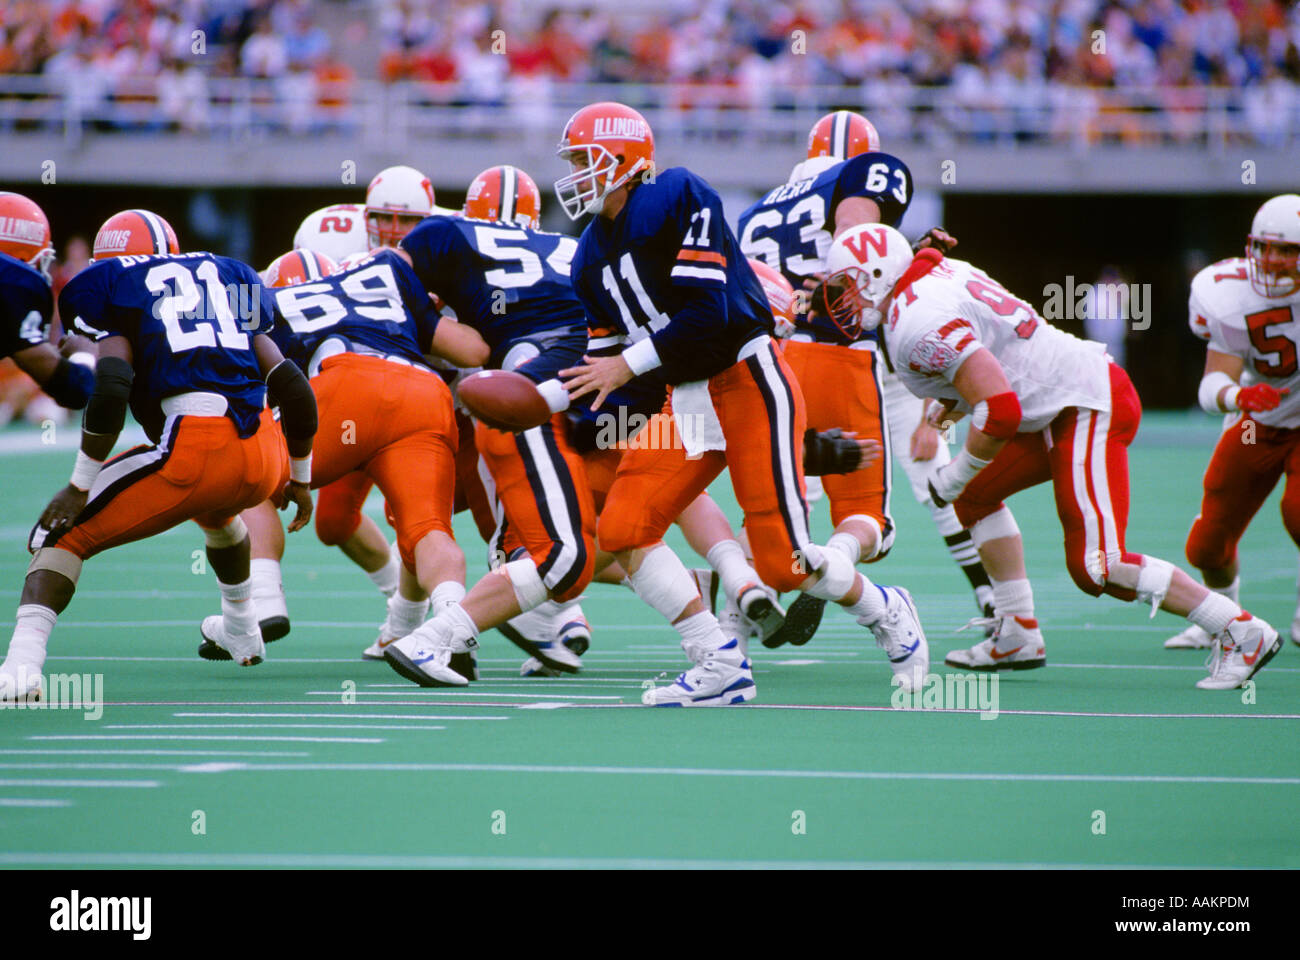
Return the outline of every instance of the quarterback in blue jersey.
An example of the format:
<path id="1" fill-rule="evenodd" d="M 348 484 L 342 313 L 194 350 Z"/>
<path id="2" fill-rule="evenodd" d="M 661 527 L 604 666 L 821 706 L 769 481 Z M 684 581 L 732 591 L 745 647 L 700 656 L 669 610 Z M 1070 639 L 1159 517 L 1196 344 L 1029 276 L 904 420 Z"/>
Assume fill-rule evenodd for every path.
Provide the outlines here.
<path id="1" fill-rule="evenodd" d="M 149 537 L 192 518 L 205 532 L 208 558 L 220 584 L 222 614 L 204 619 L 200 633 L 244 666 L 260 663 L 265 651 L 251 599 L 249 536 L 238 513 L 273 496 L 298 505 L 291 531 L 306 525 L 312 509 L 308 486 L 317 407 L 306 379 L 268 337 L 275 313 L 256 273 L 242 263 L 206 253 L 180 255 L 173 230 L 162 218 L 147 210 L 128 210 L 111 217 L 96 235 L 93 264 L 70 281 L 59 298 L 62 317 L 101 336 L 95 386 L 86 408 L 81 446 L 69 485 L 49 502 L 28 543 L 35 555 L 26 578 L 8 654 L 0 670 L 0 699 L 39 699 L 47 642 L 57 617 L 72 598 L 84 559 L 111 547 Z M 127 403 L 154 443 L 108 459 L 124 423 Z M 263 406 L 268 387 L 281 406 L 283 435 Z"/>
<path id="2" fill-rule="evenodd" d="M 595 392 L 597 409 L 611 391 L 647 371 L 660 370 L 673 387 L 671 406 L 678 441 L 666 449 L 628 451 L 599 520 L 598 539 L 621 562 L 638 594 L 674 625 L 694 666 L 670 685 L 649 690 L 642 699 L 649 705 L 692 706 L 742 703 L 755 697 L 752 669 L 739 638 L 728 639 L 702 602 L 691 576 L 661 538 L 674 517 L 727 466 L 754 547 L 755 567 L 764 582 L 779 590 L 801 589 L 845 605 L 860 621 L 915 652 L 925 641 L 907 592 L 870 586 L 843 554 L 814 544 L 808 531 L 801 449 L 805 423 L 803 399 L 771 335 L 774 322 L 764 291 L 725 220 L 719 196 L 702 179 L 683 169 L 656 170 L 651 128 L 637 111 L 617 103 L 598 103 L 577 111 L 565 127 L 558 151 L 572 171 L 555 186 L 568 215 L 598 214 L 585 230 L 571 268 L 574 289 L 588 313 L 592 347 L 619 345 L 618 355 L 594 357 L 562 373 L 574 398 Z"/>
<path id="3" fill-rule="evenodd" d="M 17 366 L 35 380 L 49 396 L 62 406 L 73 409 L 84 408 L 93 387 L 94 348 L 83 336 L 66 337 L 58 348 L 48 340 L 53 308 L 49 265 L 53 257 L 50 227 L 42 209 L 27 197 L 12 192 L 0 192 L 0 359 L 12 357 Z"/>
<path id="4" fill-rule="evenodd" d="M 961 567 L 973 589 L 977 609 L 989 616 L 994 592 L 971 538 L 950 506 L 937 506 L 930 497 L 925 475 L 933 467 L 942 467 L 949 459 L 948 447 L 924 418 L 926 404 L 909 393 L 880 360 L 877 331 L 835 321 L 816 291 L 785 347 L 785 357 L 804 391 L 809 426 L 822 431 L 835 426 L 881 443 L 884 456 L 865 471 L 822 479 L 836 533 L 832 543 L 845 550 L 855 563 L 878 561 L 889 552 L 895 534 L 891 509 L 891 475 L 895 457 L 901 462 L 916 498 L 928 508 L 953 560 Z M 880 223 L 897 227 L 912 200 L 912 180 L 904 163 L 881 149 L 879 136 L 867 117 L 838 110 L 821 118 L 809 132 L 807 158 L 796 165 L 785 185 L 778 186 L 741 214 L 738 223 L 743 251 L 782 271 L 795 288 L 815 289 L 825 275 L 826 254 L 834 237 L 859 224 Z M 793 602 L 786 629 L 771 642 L 804 643 L 820 623 L 824 602 L 808 594 Z M 931 242 L 956 244 L 941 231 L 932 231 Z M 908 669 L 908 660 L 894 662 L 897 670 Z"/>

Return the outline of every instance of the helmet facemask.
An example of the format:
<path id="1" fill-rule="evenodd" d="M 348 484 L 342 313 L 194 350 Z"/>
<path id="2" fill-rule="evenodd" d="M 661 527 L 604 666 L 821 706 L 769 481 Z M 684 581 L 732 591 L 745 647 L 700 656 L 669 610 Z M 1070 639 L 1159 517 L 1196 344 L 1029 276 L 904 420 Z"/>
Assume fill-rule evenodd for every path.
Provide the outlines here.
<path id="1" fill-rule="evenodd" d="M 394 247 L 425 218 L 424 214 L 405 210 L 377 207 L 368 207 L 364 210 L 368 241 L 371 249 L 387 246 Z"/>
<path id="2" fill-rule="evenodd" d="M 34 268 L 43 276 L 46 281 L 52 285 L 53 281 L 51 267 L 55 257 L 55 250 L 48 246 L 41 249 L 28 260 L 28 264 Z"/>
<path id="3" fill-rule="evenodd" d="M 1253 290 L 1262 297 L 1279 298 L 1290 296 L 1300 290 L 1300 243 L 1271 237 L 1251 235 L 1248 239 L 1247 254 L 1249 279 Z"/>
<path id="4" fill-rule="evenodd" d="M 823 300 L 829 318 L 846 337 L 856 338 L 864 331 L 871 331 L 877 328 L 884 317 L 879 307 L 889 295 L 892 285 L 886 281 L 879 266 L 868 269 L 860 266 L 849 266 L 829 276 L 823 286 Z"/>

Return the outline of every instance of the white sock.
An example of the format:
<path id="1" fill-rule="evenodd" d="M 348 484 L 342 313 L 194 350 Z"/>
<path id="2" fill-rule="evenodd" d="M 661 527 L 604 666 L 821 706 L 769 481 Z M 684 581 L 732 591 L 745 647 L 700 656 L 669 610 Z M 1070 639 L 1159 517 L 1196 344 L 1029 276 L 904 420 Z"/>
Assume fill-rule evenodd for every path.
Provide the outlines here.
<path id="1" fill-rule="evenodd" d="M 854 565 L 861 559 L 861 544 L 857 537 L 849 533 L 842 532 L 833 534 L 829 539 L 826 545 L 827 549 L 835 549 L 845 554 Z"/>
<path id="2" fill-rule="evenodd" d="M 396 637 L 403 637 L 417 629 L 424 621 L 430 607 L 430 600 L 408 600 L 398 592 L 388 600 L 387 625 L 391 634 Z"/>
<path id="3" fill-rule="evenodd" d="M 689 616 L 672 625 L 682 638 L 681 644 L 688 656 L 697 663 L 704 659 L 708 654 L 718 652 L 724 647 L 729 647 L 721 656 L 725 659 L 730 655 L 735 659 L 743 658 L 735 640 L 729 640 L 722 632 L 714 615 L 705 610 L 697 614 Z"/>
<path id="4" fill-rule="evenodd" d="M 992 580 L 993 590 L 993 597 L 996 613 L 1001 616 L 1014 616 L 1029 619 L 1034 619 L 1034 612 L 1032 588 L 1028 579 L 1018 579 L 1005 581 Z"/>
<path id="5" fill-rule="evenodd" d="M 706 558 L 711 567 L 718 573 L 724 591 L 729 598 L 735 599 L 743 587 L 761 582 L 756 572 L 747 560 L 739 542 L 733 539 L 720 541 L 712 546 L 707 553 Z"/>
<path id="6" fill-rule="evenodd" d="M 1223 587 L 1213 587 L 1206 584 L 1207 588 L 1230 599 L 1235 603 L 1240 604 L 1239 595 L 1241 583 L 1240 576 L 1237 576 L 1230 585 Z"/>
<path id="7" fill-rule="evenodd" d="M 865 575 L 858 573 L 863 590 L 860 599 L 845 609 L 863 625 L 869 625 L 875 623 L 885 614 L 887 607 L 887 602 L 880 588 L 874 585 Z"/>
<path id="8" fill-rule="evenodd" d="M 397 549 L 391 549 L 387 563 L 377 571 L 367 572 L 367 576 L 386 597 L 392 597 L 397 590 L 399 581 L 401 562 Z"/>
<path id="9" fill-rule="evenodd" d="M 4 663 L 12 667 L 25 666 L 30 670 L 41 671 L 45 660 L 48 640 L 57 619 L 57 614 L 50 608 L 37 604 L 23 604 L 17 608 L 13 633 Z"/>
<path id="10" fill-rule="evenodd" d="M 438 584 L 431 593 L 430 601 L 436 614 L 441 612 L 446 606 L 459 603 L 466 596 L 466 589 L 464 585 L 455 580 L 448 580 Z"/>
<path id="11" fill-rule="evenodd" d="M 1238 604 L 1223 594 L 1210 590 L 1204 600 L 1187 615 L 1188 620 L 1205 630 L 1211 637 L 1223 631 L 1231 621 L 1237 618 L 1242 612 Z"/>
<path id="12" fill-rule="evenodd" d="M 261 599 L 278 598 L 283 592 L 281 566 L 280 561 L 268 558 L 253 558 L 250 563 L 250 569 L 253 588 L 253 598 L 257 600 Z"/>
<path id="13" fill-rule="evenodd" d="M 221 596 L 221 605 L 225 629 L 229 634 L 239 636 L 256 632 L 259 628 L 255 608 L 252 602 L 252 582 L 251 578 L 237 584 L 229 584 L 219 581 Z"/>

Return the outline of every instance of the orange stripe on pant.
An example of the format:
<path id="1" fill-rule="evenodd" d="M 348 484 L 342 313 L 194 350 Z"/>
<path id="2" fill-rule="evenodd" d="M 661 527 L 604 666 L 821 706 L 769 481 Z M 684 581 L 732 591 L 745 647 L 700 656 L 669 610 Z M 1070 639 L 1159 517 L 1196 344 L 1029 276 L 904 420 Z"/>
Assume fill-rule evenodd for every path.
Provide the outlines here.
<path id="1" fill-rule="evenodd" d="M 289 458 L 282 434 L 268 411 L 263 411 L 256 434 L 241 440 L 232 421 L 226 416 L 210 417 L 184 416 L 166 424 L 164 438 L 170 448 L 145 446 L 134 448 L 106 462 L 100 477 L 107 482 L 102 490 L 95 488 L 78 522 L 54 544 L 84 559 L 109 548 L 153 536 L 191 519 L 208 529 L 221 529 L 239 512 L 267 500 L 282 489 L 289 479 Z"/>
<path id="2" fill-rule="evenodd" d="M 413 571 L 415 545 L 434 529 L 450 536 L 457 437 L 451 394 L 445 383 L 434 373 L 379 358 L 355 354 L 341 354 L 325 360 L 320 373 L 310 381 L 317 398 L 319 424 L 313 451 L 313 487 L 324 486 L 360 469 L 378 485 L 394 515 L 399 550 L 405 564 Z"/>
<path id="3" fill-rule="evenodd" d="M 562 602 L 576 598 L 592 579 L 595 559 L 594 539 L 595 510 L 582 459 L 567 442 L 565 416 L 557 414 L 546 424 L 518 434 L 494 430 L 478 423 L 475 433 L 477 447 L 494 480 L 497 494 L 506 515 L 507 527 L 527 549 L 553 599 Z"/>
<path id="4" fill-rule="evenodd" d="M 875 367 L 877 356 L 875 352 L 828 344 L 787 340 L 783 345 L 784 357 L 800 386 L 806 405 L 808 427 L 821 431 L 837 428 L 856 433 L 859 439 L 870 439 L 885 444 L 885 430 L 882 420 L 882 407 Z M 893 525 L 888 507 L 890 458 L 887 453 L 866 469 L 848 474 L 822 476 L 822 484 L 830 503 L 832 524 L 837 525 L 850 515 L 864 514 L 876 520 L 887 539 Z"/>
<path id="5" fill-rule="evenodd" d="M 808 574 L 805 549 L 809 544 L 802 463 L 802 436 L 807 422 L 802 395 L 779 351 L 764 345 L 765 356 L 739 362 L 710 380 L 710 393 L 726 439 L 727 451 L 710 451 L 695 459 L 688 459 L 670 415 L 652 445 L 625 452 L 597 525 L 600 549 L 616 552 L 648 546 L 662 539 L 670 524 L 726 467 L 745 518 L 757 572 L 765 583 L 780 591 L 796 589 Z"/>

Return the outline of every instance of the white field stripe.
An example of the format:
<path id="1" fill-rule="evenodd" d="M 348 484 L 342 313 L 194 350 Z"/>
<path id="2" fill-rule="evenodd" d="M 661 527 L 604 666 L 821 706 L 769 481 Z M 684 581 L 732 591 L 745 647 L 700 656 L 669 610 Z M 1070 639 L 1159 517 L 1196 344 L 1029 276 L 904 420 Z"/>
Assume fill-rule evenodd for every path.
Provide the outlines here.
<path id="1" fill-rule="evenodd" d="M 149 735 L 115 734 L 113 735 L 36 735 L 28 737 L 29 740 L 40 741 L 88 740 L 103 741 L 128 740 L 148 740 L 189 741 L 212 740 L 266 742 L 344 743 L 361 743 L 372 744 L 386 742 L 381 738 L 341 738 L 290 736 L 201 735 Z"/>
<path id="2" fill-rule="evenodd" d="M 1104 535 L 1107 551 L 1118 553 L 1120 541 L 1116 523 L 1109 485 L 1107 455 L 1107 441 L 1112 418 L 1110 412 L 1098 412 L 1094 414 L 1096 422 L 1096 430 L 1094 436 L 1092 467 L 1093 482 L 1098 508 L 1101 512 L 1100 521 Z"/>
<path id="3" fill-rule="evenodd" d="M 102 729 L 121 730 L 177 729 L 256 729 L 264 731 L 293 729 L 329 730 L 445 730 L 445 726 L 433 724 L 404 725 L 334 723 L 309 724 L 305 723 L 272 724 L 264 723 L 202 723 L 184 724 L 106 724 Z M 348 720 L 352 718 L 344 716 L 337 719 Z"/>
<path id="4" fill-rule="evenodd" d="M 84 852 L 80 853 L 13 852 L 0 854 L 0 866 L 213 867 L 321 868 L 336 867 L 359 869 L 394 868 L 413 869 L 499 868 L 530 869 L 673 869 L 832 870 L 857 869 L 999 869 L 1022 870 L 1064 869 L 1149 870 L 1163 865 L 1142 864 L 948 861 L 748 860 L 643 858 L 462 856 L 288 853 L 281 854 Z M 1186 867 L 1179 863 L 1178 869 L 1209 870 L 1223 867 Z"/>
<path id="5" fill-rule="evenodd" d="M 1075 412 L 1076 423 L 1071 452 L 1071 469 L 1074 498 L 1080 511 L 1085 534 L 1084 555 L 1081 559 L 1086 563 L 1098 553 L 1101 536 L 1100 519 L 1092 506 L 1088 491 L 1090 464 L 1093 452 L 1088 442 L 1088 429 L 1096 415 L 1094 411 L 1077 408 Z"/>
<path id="6" fill-rule="evenodd" d="M 540 693 L 536 694 L 458 691 L 454 694 L 458 697 L 484 696 L 535 699 L 554 699 L 548 694 Z M 430 695 L 448 695 L 448 690 L 430 690 L 426 688 L 420 688 L 412 684 L 411 691 L 399 692 L 373 691 L 359 692 L 359 696 L 405 696 L 427 692 Z M 609 695 L 585 695 L 566 697 L 566 699 L 605 700 L 619 700 L 619 696 Z M 307 696 L 320 696 L 339 697 L 341 691 L 306 691 Z"/>
<path id="7" fill-rule="evenodd" d="M 39 780 L 29 779 L 0 779 L 0 787 L 41 787 L 77 789 L 84 788 L 156 788 L 161 785 L 158 781 L 148 780 L 116 780 L 60 779 Z"/>
<path id="8" fill-rule="evenodd" d="M 300 772 L 487 773 L 533 773 L 559 775 L 618 775 L 665 777 L 694 777 L 760 779 L 798 779 L 868 781 L 1023 782 L 1065 783 L 1070 782 L 1107 783 L 1222 784 L 1277 786 L 1300 786 L 1300 777 L 1241 777 L 1191 774 L 1185 775 L 1039 773 L 995 772 L 936 772 L 770 769 L 579 765 L 444 763 L 304 763 L 243 764 L 242 772 Z"/>
<path id="9" fill-rule="evenodd" d="M 640 686 L 641 680 L 629 676 L 625 678 L 597 677 L 582 677 L 570 680 L 558 680 L 554 678 L 544 678 L 512 676 L 494 676 L 490 674 L 475 683 L 477 687 L 493 686 L 499 684 L 515 684 L 547 689 L 569 686 L 585 686 L 591 684 L 607 684 Z M 404 685 L 399 683 L 391 684 L 372 684 L 364 684 L 365 690 L 385 688 L 403 689 Z M 588 671 L 584 666 L 583 675 Z"/>
<path id="10" fill-rule="evenodd" d="M 708 267 L 689 266 L 678 264 L 671 269 L 670 277 L 677 277 L 692 278 L 716 281 L 720 283 L 726 283 L 726 274 L 722 270 Z"/>
<path id="11" fill-rule="evenodd" d="M 0 749 L 0 755 L 52 756 L 86 755 L 105 756 L 174 756 L 195 757 L 199 756 L 218 757 L 262 757 L 295 758 L 308 757 L 311 753 L 304 751 L 238 751 L 204 750 L 136 749 L 118 749 L 101 747 L 92 749 Z"/>
<path id="12" fill-rule="evenodd" d="M 565 491 L 559 479 L 555 463 L 552 459 L 540 427 L 535 427 L 520 434 L 530 453 L 544 492 L 543 500 L 537 504 L 538 509 L 548 515 L 560 539 L 561 549 L 558 557 L 547 572 L 545 579 L 547 587 L 553 588 L 571 573 L 579 555 L 578 545 L 580 537 L 576 535 L 569 515 Z"/>
<path id="13" fill-rule="evenodd" d="M 291 713 L 251 712 L 177 712 L 172 715 L 178 718 L 277 718 L 281 717 L 296 718 L 335 718 L 337 714 L 296 712 Z M 476 720 L 498 721 L 512 719 L 504 716 L 472 716 L 401 714 L 346 714 L 347 719 L 418 720 L 436 720 L 443 721 Z"/>
<path id="14" fill-rule="evenodd" d="M 0 798 L 0 808 L 59 808 L 71 806 L 71 801 L 64 799 L 39 799 L 17 798 Z"/>

